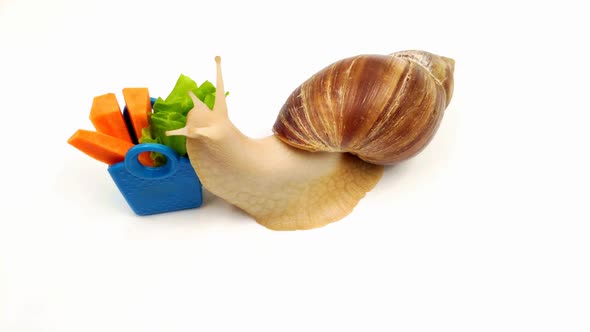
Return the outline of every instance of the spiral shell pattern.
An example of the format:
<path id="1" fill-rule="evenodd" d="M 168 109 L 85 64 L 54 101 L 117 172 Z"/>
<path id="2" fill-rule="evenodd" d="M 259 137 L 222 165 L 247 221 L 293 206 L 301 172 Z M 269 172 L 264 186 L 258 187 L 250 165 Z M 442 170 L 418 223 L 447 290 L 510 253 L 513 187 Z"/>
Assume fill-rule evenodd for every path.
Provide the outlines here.
<path id="1" fill-rule="evenodd" d="M 309 151 L 349 152 L 370 163 L 385 165 L 393 164 L 416 155 L 430 142 L 439 125 L 453 92 L 453 82 L 454 60 L 422 51 L 404 51 L 386 55 L 360 55 L 340 60 L 322 69 L 294 90 L 281 109 L 273 128 L 274 133 L 284 142 L 292 146 Z"/>

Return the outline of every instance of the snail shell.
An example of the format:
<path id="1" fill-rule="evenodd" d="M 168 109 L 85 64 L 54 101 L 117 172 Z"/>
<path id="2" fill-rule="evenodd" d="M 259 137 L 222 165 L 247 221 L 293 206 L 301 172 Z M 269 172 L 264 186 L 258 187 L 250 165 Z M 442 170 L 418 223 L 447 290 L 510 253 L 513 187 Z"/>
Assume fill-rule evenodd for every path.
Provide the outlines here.
<path id="1" fill-rule="evenodd" d="M 340 60 L 322 69 L 294 90 L 283 106 L 272 129 L 280 140 L 292 146 L 309 151 L 349 152 L 370 163 L 385 165 L 396 163 L 416 155 L 429 143 L 438 128 L 444 112 L 452 97 L 454 60 L 424 51 L 404 51 L 386 55 L 360 55 Z"/>

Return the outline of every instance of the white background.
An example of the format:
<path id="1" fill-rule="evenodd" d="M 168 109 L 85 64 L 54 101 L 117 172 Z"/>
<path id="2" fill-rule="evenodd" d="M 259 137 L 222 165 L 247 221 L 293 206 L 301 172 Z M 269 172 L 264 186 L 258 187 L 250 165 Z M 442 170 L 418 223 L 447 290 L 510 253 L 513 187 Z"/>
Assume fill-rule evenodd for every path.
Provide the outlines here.
<path id="1" fill-rule="evenodd" d="M 588 11 L 570 1 L 542 2 L 495 1 L 488 3 L 441 1 L 336 1 L 332 3 L 299 0 L 291 2 L 239 1 L 131 1 L 1 0 L 0 5 L 0 126 L 3 139 L 0 232 L 0 331 L 311 331 L 590 331 L 589 96 Z M 181 72 L 199 81 L 214 79 L 214 55 L 222 55 L 230 118 L 250 137 L 269 135 L 278 110 L 293 89 L 316 71 L 341 58 L 363 53 L 384 54 L 407 49 L 423 49 L 456 59 L 455 94 L 434 140 L 419 156 L 387 171 L 375 189 L 344 220 L 313 231 L 272 232 L 221 200 L 207 195 L 203 208 L 146 217 L 134 216 L 107 173 L 106 167 L 65 143 L 78 128 L 92 129 L 88 116 L 93 96 L 132 86 L 146 86 L 154 96 L 166 96 Z"/>

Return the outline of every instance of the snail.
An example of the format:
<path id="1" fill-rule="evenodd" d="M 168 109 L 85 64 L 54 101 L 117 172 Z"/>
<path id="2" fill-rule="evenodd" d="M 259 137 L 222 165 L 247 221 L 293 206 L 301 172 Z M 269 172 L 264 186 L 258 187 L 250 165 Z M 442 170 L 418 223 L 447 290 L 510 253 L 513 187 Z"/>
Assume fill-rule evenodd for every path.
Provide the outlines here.
<path id="1" fill-rule="evenodd" d="M 273 127 L 273 135 L 259 139 L 249 138 L 237 129 L 228 117 L 220 57 L 215 57 L 217 98 L 212 111 L 191 93 L 195 107 L 188 113 L 186 127 L 170 131 L 167 135 L 183 135 L 187 137 L 187 151 L 192 165 L 207 190 L 251 215 L 260 224 L 272 230 L 300 230 L 321 227 L 345 217 L 382 177 L 384 165 L 391 165 L 415 156 L 429 143 L 437 130 L 453 92 L 454 60 L 423 51 L 404 51 L 386 55 L 359 55 L 337 61 L 316 73 L 293 91 L 281 109 Z"/>

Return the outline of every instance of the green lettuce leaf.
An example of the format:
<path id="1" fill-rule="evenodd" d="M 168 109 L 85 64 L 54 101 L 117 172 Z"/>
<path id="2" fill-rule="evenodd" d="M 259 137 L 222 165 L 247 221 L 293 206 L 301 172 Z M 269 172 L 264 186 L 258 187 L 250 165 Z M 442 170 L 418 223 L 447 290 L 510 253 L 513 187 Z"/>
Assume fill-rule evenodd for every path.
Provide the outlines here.
<path id="1" fill-rule="evenodd" d="M 151 124 L 150 124 L 152 136 L 156 138 L 160 143 L 168 146 L 177 152 L 181 156 L 186 156 L 186 138 L 183 136 L 167 136 L 166 131 L 182 128 L 186 125 L 186 116 L 179 113 L 167 111 L 161 111 L 157 113 L 153 113 L 150 120 Z"/>
<path id="2" fill-rule="evenodd" d="M 196 94 L 198 87 L 197 83 L 188 76 L 181 74 L 176 83 L 172 91 L 164 101 L 159 97 L 154 106 L 154 113 L 161 111 L 174 111 L 186 115 L 193 106 L 192 100 L 188 94 L 189 90 Z"/>
<path id="3" fill-rule="evenodd" d="M 139 143 L 155 143 L 162 144 L 162 142 L 151 134 L 151 127 L 147 127 L 142 129 L 142 136 L 139 141 Z M 166 162 L 166 157 L 163 155 L 157 152 L 150 152 L 150 157 L 154 162 L 154 166 L 157 167 L 164 165 Z"/>
<path id="4" fill-rule="evenodd" d="M 177 129 L 181 128 L 185 126 L 187 113 L 192 109 L 194 105 L 189 93 L 191 91 L 212 110 L 214 106 L 216 88 L 211 82 L 207 81 L 198 86 L 196 82 L 186 75 L 181 74 L 170 94 L 164 99 L 160 97 L 155 101 L 152 113 L 149 120 L 150 125 L 142 131 L 142 136 L 139 140 L 140 143 L 157 143 L 166 145 L 173 149 L 181 156 L 186 156 L 186 138 L 183 136 L 167 136 L 166 131 Z M 158 153 L 152 152 L 150 155 L 156 167 L 165 164 L 165 157 Z"/>

